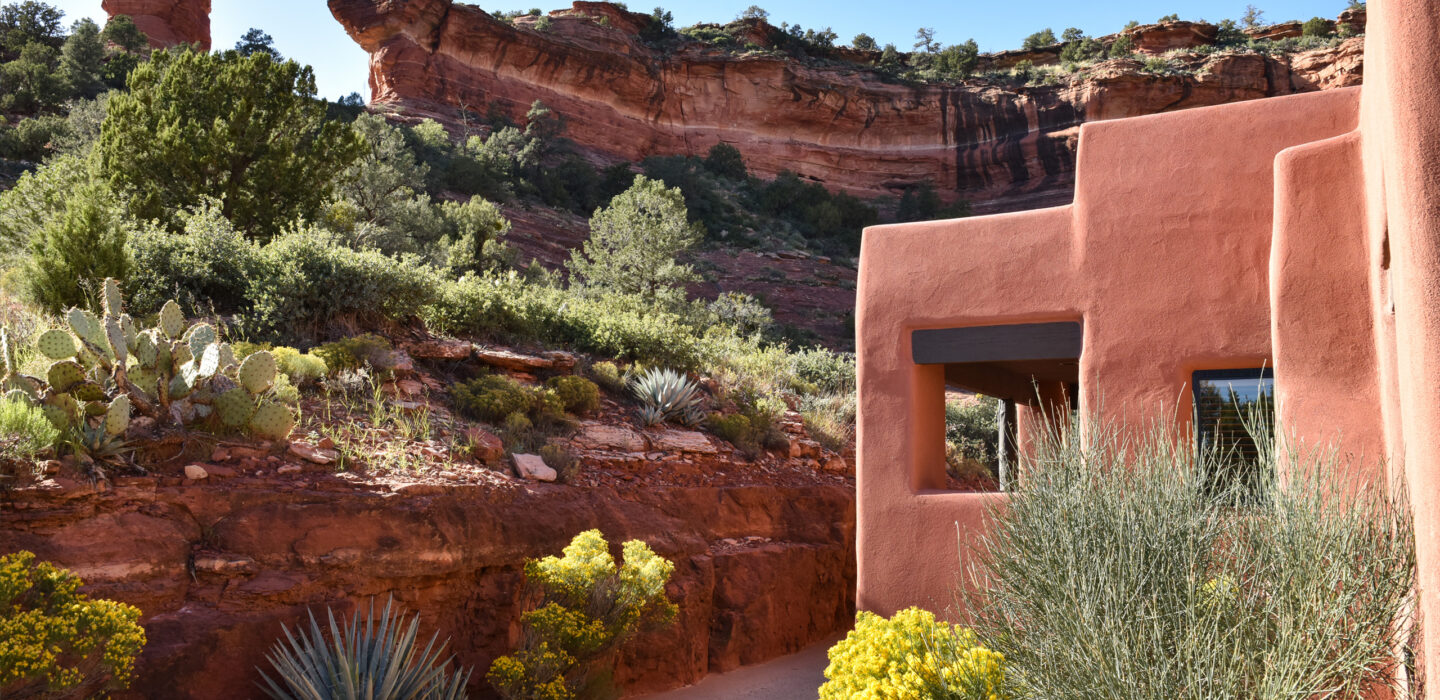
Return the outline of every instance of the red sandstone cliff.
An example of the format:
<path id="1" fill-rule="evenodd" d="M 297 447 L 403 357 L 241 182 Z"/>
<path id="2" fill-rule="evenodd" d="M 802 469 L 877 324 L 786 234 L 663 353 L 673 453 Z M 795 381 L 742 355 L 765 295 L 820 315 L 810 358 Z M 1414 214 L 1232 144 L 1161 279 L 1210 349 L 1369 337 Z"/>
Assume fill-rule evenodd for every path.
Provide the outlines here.
<path id="1" fill-rule="evenodd" d="M 211 9 L 211 0 L 102 0 L 102 8 L 109 16 L 124 15 L 130 16 L 138 27 L 149 37 L 152 46 L 160 48 L 186 43 L 198 44 L 205 50 L 210 50 L 211 42 L 209 13 Z"/>
<path id="2" fill-rule="evenodd" d="M 655 154 L 702 153 L 721 140 L 740 148 L 752 170 L 768 176 L 785 169 L 861 195 L 893 194 L 908 185 L 930 179 L 939 189 L 975 200 L 1005 198 L 1005 208 L 1023 207 L 1028 195 L 1067 197 L 1079 123 L 1359 84 L 1363 38 L 1336 47 L 1292 55 L 1229 54 L 1180 56 L 1185 71 L 1155 75 L 1133 60 L 1111 60 L 1062 85 L 1003 87 L 975 80 L 962 84 L 910 84 L 892 81 L 859 65 L 753 53 L 739 56 L 689 41 L 668 52 L 654 51 L 635 35 L 646 19 L 607 3 L 576 2 L 572 9 L 553 12 L 543 30 L 528 16 L 507 24 L 476 7 L 443 0 L 329 0 L 332 13 L 371 55 L 372 100 L 440 114 L 460 104 L 482 113 L 496 107 L 518 116 L 537 98 L 567 118 L 571 138 L 601 156 L 632 160 Z M 1213 37 L 1214 27 L 1183 22 L 1131 29 L 1142 49 L 1191 46 Z"/>

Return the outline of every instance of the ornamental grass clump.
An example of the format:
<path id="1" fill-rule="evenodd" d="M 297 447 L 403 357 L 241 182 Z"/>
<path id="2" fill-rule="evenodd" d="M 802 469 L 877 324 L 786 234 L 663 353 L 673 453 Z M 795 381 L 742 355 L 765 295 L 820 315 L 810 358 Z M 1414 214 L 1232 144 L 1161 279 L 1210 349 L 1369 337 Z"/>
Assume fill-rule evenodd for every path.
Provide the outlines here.
<path id="1" fill-rule="evenodd" d="M 1209 475 L 1234 454 L 1194 454 L 1191 444 L 1165 428 L 1141 435 L 1087 421 L 1084 429 L 1058 429 L 1040 438 L 1032 457 L 1022 465 L 1016 495 L 992 513 L 993 527 L 976 548 L 970 583 L 960 594 L 977 634 L 1006 658 L 1008 671 L 1024 696 L 1042 698 L 1258 698 L 1358 697 L 1396 681 L 1397 657 L 1410 629 L 1415 564 L 1412 525 L 1404 498 L 1386 485 L 1350 476 L 1335 454 L 1302 447 L 1278 452 L 1264 430 L 1255 430 L 1259 467 L 1253 480 L 1218 490 Z"/>
<path id="2" fill-rule="evenodd" d="M 112 600 L 92 599 L 78 592 L 83 582 L 72 573 L 46 562 L 36 563 L 34 553 L 23 551 L 0 557 L 0 697 L 98 697 L 104 689 L 118 689 L 128 687 L 135 658 L 146 643 L 146 634 L 138 622 L 140 610 Z"/>
<path id="3" fill-rule="evenodd" d="M 1004 657 L 978 643 L 972 630 L 938 621 L 931 612 L 911 606 L 886 619 L 868 611 L 859 611 L 854 629 L 828 652 L 830 662 L 824 673 L 828 681 L 820 687 L 820 700 L 1008 700 Z"/>
<path id="4" fill-rule="evenodd" d="M 294 633 L 282 625 L 285 639 L 276 643 L 267 656 L 276 674 L 275 678 L 261 670 L 262 689 L 268 697 L 278 700 L 332 700 L 364 698 L 370 700 L 460 700 L 469 696 L 465 692 L 472 671 L 461 668 L 451 671 L 449 666 L 454 656 L 441 659 L 448 641 L 438 643 L 438 631 L 421 650 L 418 645 L 419 614 L 406 623 L 404 611 L 388 601 L 377 620 L 373 599 L 363 620 L 358 612 L 342 625 L 327 607 L 329 638 L 311 611 L 308 630 L 299 627 Z"/>
<path id="5" fill-rule="evenodd" d="M 610 694 L 609 671 L 614 652 L 640 629 L 671 623 L 677 610 L 664 592 L 675 565 L 636 539 L 623 544 L 623 564 L 618 567 L 600 530 L 588 530 L 577 535 L 558 558 L 553 556 L 527 562 L 525 569 L 528 583 L 540 590 L 540 605 L 522 615 L 525 631 L 521 646 L 511 654 L 496 659 L 485 677 L 506 700 L 566 700 L 603 697 Z"/>

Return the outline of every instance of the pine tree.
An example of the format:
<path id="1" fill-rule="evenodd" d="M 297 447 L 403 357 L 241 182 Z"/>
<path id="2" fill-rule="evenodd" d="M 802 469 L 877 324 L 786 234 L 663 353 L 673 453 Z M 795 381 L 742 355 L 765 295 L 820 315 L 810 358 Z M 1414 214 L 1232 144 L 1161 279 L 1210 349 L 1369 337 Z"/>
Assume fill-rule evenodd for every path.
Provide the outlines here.
<path id="1" fill-rule="evenodd" d="M 698 226 L 689 222 L 680 188 L 666 189 L 664 182 L 637 175 L 631 187 L 613 199 L 608 207 L 598 209 L 590 220 L 591 236 L 583 245 L 583 251 L 573 251 L 568 267 L 577 283 L 591 289 L 637 295 L 657 305 L 669 306 L 684 302 L 685 285 L 700 279 L 693 269 L 676 258 L 700 242 L 701 234 Z"/>

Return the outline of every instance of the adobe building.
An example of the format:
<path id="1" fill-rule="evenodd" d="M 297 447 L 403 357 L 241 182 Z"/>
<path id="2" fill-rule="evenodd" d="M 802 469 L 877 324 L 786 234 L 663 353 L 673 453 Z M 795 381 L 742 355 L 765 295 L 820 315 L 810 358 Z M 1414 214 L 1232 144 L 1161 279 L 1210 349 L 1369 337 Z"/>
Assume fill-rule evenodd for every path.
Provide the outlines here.
<path id="1" fill-rule="evenodd" d="M 1416 523 L 1421 613 L 1440 621 L 1440 50 L 1440 0 L 1372 0 L 1369 4 L 1364 86 L 1084 125 L 1081 131 L 1074 202 L 1057 208 L 948 221 L 872 227 L 864 234 L 858 288 L 858 606 L 887 615 L 910 604 L 945 610 L 961 569 L 955 533 L 977 533 L 987 501 L 1006 495 L 945 492 L 944 391 L 947 383 L 1009 400 L 1021 440 L 1041 408 L 1063 409 L 1066 402 L 1132 426 L 1166 416 L 1189 428 L 1197 386 L 1222 386 L 1238 378 L 1273 385 L 1279 421 L 1311 445 L 1335 441 L 1355 464 L 1408 482 Z M 1440 624 L 1424 628 L 1428 677 L 1440 679 Z"/>

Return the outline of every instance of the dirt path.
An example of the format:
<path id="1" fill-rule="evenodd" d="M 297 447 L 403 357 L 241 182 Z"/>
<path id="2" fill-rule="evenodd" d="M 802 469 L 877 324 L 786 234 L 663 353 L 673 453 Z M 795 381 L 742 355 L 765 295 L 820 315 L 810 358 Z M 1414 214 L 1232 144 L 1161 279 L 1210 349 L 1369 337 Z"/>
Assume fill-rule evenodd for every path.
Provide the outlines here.
<path id="1" fill-rule="evenodd" d="M 828 661 L 825 653 L 840 637 L 810 646 L 797 653 L 762 664 L 708 677 L 693 686 L 641 697 L 635 700 L 817 700 L 819 687 L 824 681 L 823 671 Z"/>

